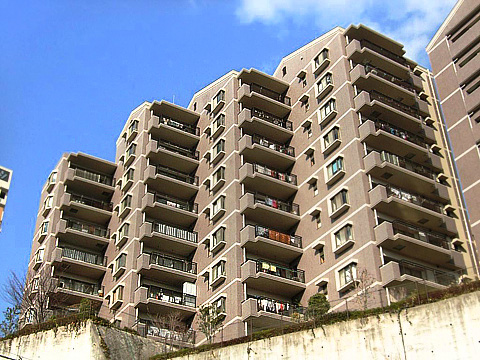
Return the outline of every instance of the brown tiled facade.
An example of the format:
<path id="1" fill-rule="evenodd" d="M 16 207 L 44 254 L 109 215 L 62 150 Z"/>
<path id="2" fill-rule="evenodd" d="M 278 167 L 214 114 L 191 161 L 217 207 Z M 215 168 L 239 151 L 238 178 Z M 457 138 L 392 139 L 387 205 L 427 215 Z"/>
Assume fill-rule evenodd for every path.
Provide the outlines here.
<path id="1" fill-rule="evenodd" d="M 44 189 L 38 218 L 30 269 L 49 267 L 63 281 L 59 291 L 66 291 L 73 297 L 87 297 L 101 304 L 100 316 L 152 336 L 164 337 L 172 332 L 152 325 L 152 316 L 177 312 L 187 325 L 197 329 L 196 310 L 201 304 L 214 303 L 223 319 L 224 340 L 290 321 L 293 307 L 306 304 L 313 293 L 324 292 L 335 310 L 346 308 L 345 300 L 356 296 L 358 274 L 367 269 L 375 294 L 368 306 L 378 306 L 396 299 L 392 287 L 422 282 L 424 290 L 438 289 L 476 274 L 457 183 L 451 166 L 452 160 L 441 124 L 430 73 L 404 57 L 403 46 L 363 26 L 351 26 L 347 29 L 336 28 L 284 58 L 272 76 L 254 69 L 230 72 L 195 94 L 187 109 L 164 101 L 145 102 L 131 113 L 117 142 L 116 162 L 111 163 L 82 154 L 65 154 Z M 180 338 L 183 342 L 200 343 L 205 340 L 197 330 L 197 335 Z M 91 285 L 75 285 L 78 280 Z"/>
<path id="2" fill-rule="evenodd" d="M 437 88 L 443 114 L 443 125 L 449 136 L 464 194 L 471 226 L 471 233 L 478 252 L 480 244 L 480 177 L 477 170 L 480 163 L 479 143 L 480 139 L 480 54 L 480 4 L 475 0 L 459 0 L 454 8 L 433 38 L 427 48 Z"/>

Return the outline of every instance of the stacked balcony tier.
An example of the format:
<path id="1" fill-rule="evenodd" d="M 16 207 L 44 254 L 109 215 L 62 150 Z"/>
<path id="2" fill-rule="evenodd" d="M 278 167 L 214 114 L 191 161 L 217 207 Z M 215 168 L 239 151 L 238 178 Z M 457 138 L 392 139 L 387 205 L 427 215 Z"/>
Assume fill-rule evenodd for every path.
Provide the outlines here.
<path id="1" fill-rule="evenodd" d="M 172 253 L 179 256 L 186 257 L 198 248 L 198 236 L 196 232 L 177 226 L 158 222 L 154 220 L 148 220 L 140 226 L 140 241 L 144 242 L 145 246 L 156 250 L 163 253 Z"/>
<path id="2" fill-rule="evenodd" d="M 184 282 L 195 282 L 197 277 L 197 266 L 195 262 L 190 261 L 177 257 L 161 253 L 151 252 L 149 253 L 142 253 L 137 259 L 137 272 L 143 275 L 150 279 L 173 285 Z"/>
<path id="3" fill-rule="evenodd" d="M 134 295 L 134 299 L 135 307 L 144 312 L 153 313 L 162 316 L 176 311 L 182 319 L 186 319 L 196 314 L 196 297 L 192 295 L 187 294 L 174 290 L 159 286 L 147 285 L 142 285 L 135 290 Z"/>

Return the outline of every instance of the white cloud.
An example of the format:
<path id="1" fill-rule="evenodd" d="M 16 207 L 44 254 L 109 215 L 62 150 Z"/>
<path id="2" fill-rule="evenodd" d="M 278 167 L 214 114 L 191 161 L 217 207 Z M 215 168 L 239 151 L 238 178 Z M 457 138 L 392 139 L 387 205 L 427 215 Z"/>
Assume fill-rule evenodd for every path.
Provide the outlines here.
<path id="1" fill-rule="evenodd" d="M 386 0 L 382 1 L 368 0 L 241 0 L 236 12 L 239 20 L 244 23 L 260 22 L 269 25 L 281 26 L 287 20 L 297 24 L 313 21 L 321 32 L 325 32 L 338 25 L 346 26 L 351 23 L 355 24 L 362 23 L 379 31 L 404 44 L 408 56 L 421 63 L 425 64 L 426 60 L 425 48 L 428 42 L 455 4 L 455 0 Z"/>

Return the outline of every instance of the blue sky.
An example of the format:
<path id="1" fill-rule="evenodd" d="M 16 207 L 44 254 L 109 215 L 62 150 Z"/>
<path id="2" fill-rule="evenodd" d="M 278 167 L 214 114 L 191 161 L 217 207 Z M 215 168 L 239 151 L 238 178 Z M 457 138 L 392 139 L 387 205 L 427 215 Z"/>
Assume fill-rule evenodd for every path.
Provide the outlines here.
<path id="1" fill-rule="evenodd" d="M 4 283 L 10 269 L 21 273 L 27 267 L 41 189 L 48 175 L 64 151 L 84 152 L 114 161 L 115 142 L 131 110 L 145 100 L 164 99 L 186 106 L 193 93 L 230 70 L 254 67 L 272 74 L 281 58 L 336 26 L 364 23 L 404 43 L 409 56 L 428 68 L 428 60 L 423 49 L 454 4 L 453 0 L 391 0 L 387 2 L 375 0 L 238 0 L 232 1 L 210 0 L 77 0 L 10 1 L 0 0 L 0 119 L 1 129 L 0 164 L 14 170 L 0 241 L 3 249 L 0 255 L 0 284 Z M 8 306 L 0 299 L 0 312 Z"/>

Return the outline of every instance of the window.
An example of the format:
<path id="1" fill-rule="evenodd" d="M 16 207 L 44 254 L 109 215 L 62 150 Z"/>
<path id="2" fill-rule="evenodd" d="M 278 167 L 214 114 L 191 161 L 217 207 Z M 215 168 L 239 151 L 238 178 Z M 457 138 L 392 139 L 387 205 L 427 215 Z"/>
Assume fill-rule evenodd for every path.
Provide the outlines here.
<path id="1" fill-rule="evenodd" d="M 318 293 L 323 294 L 323 295 L 328 296 L 328 282 L 327 284 L 326 282 L 321 285 L 320 285 L 318 289 Z"/>
<path id="2" fill-rule="evenodd" d="M 328 49 L 323 49 L 321 53 L 314 58 L 315 68 L 316 68 L 321 65 L 324 60 L 328 59 Z"/>
<path id="3" fill-rule="evenodd" d="M 332 212 L 334 212 L 339 209 L 342 205 L 347 204 L 348 204 L 348 192 L 345 188 L 344 190 L 342 190 L 332 198 L 331 199 Z"/>
<path id="4" fill-rule="evenodd" d="M 225 169 L 224 167 L 220 167 L 212 176 L 212 182 L 214 187 L 219 181 L 224 180 L 225 180 Z"/>
<path id="5" fill-rule="evenodd" d="M 319 213 L 314 216 L 317 229 L 320 229 L 322 224 L 321 223 L 321 212 L 317 212 Z"/>
<path id="6" fill-rule="evenodd" d="M 51 196 L 47 196 L 44 201 L 44 207 L 45 209 L 49 209 L 52 208 L 53 204 L 53 196 L 49 195 Z"/>
<path id="7" fill-rule="evenodd" d="M 220 90 L 215 96 L 213 100 L 213 108 L 215 109 L 219 103 L 225 100 L 225 92 L 224 90 Z"/>
<path id="8" fill-rule="evenodd" d="M 138 126 L 139 122 L 138 120 L 133 120 L 135 121 L 132 121 L 128 129 L 128 136 L 129 136 L 133 133 L 138 130 Z"/>
<path id="9" fill-rule="evenodd" d="M 123 253 L 115 260 L 115 270 L 118 270 L 120 268 L 126 267 L 126 260 L 127 254 Z"/>
<path id="10" fill-rule="evenodd" d="M 320 264 L 326 263 L 325 262 L 325 248 L 323 245 L 319 250 L 319 254 Z"/>
<path id="11" fill-rule="evenodd" d="M 287 69 L 285 65 L 282 69 L 282 76 L 285 76 L 287 73 Z"/>
<path id="12" fill-rule="evenodd" d="M 310 164 L 311 166 L 315 165 L 315 162 L 314 151 L 313 151 L 307 155 L 308 159 L 310 160 Z"/>
<path id="13" fill-rule="evenodd" d="M 328 85 L 333 84 L 333 80 L 332 75 L 331 73 L 327 73 L 321 78 L 319 82 L 317 82 L 317 94 L 321 94 L 322 92 Z"/>
<path id="14" fill-rule="evenodd" d="M 302 84 L 304 88 L 307 86 L 307 82 L 306 78 L 302 80 Z"/>
<path id="15" fill-rule="evenodd" d="M 225 140 L 223 139 L 221 139 L 214 145 L 213 150 L 213 158 L 214 158 L 221 152 L 225 151 Z"/>
<path id="16" fill-rule="evenodd" d="M 225 261 L 220 261 L 220 262 L 213 266 L 212 269 L 212 282 L 219 278 L 221 276 L 225 276 Z"/>
<path id="17" fill-rule="evenodd" d="M 337 140 L 340 139 L 340 132 L 338 127 L 335 127 L 331 130 L 323 137 L 324 141 L 324 148 L 326 149 L 331 145 Z"/>
<path id="18" fill-rule="evenodd" d="M 327 175 L 328 179 L 330 179 L 338 173 L 343 170 L 344 170 L 343 158 L 342 157 L 338 157 L 340 158 L 335 159 L 332 163 L 327 166 Z"/>
<path id="19" fill-rule="evenodd" d="M 44 251 L 46 251 L 42 248 L 38 250 L 35 257 L 35 261 L 38 262 L 42 262 L 44 258 Z"/>
<path id="20" fill-rule="evenodd" d="M 56 182 L 57 176 L 57 172 L 55 171 L 53 172 L 49 175 L 48 180 L 47 180 L 49 184 L 55 184 Z"/>
<path id="21" fill-rule="evenodd" d="M 224 210 L 225 210 L 225 196 L 220 196 L 218 199 L 213 202 L 212 207 L 212 211 L 214 217 L 219 211 Z"/>
<path id="22" fill-rule="evenodd" d="M 313 190 L 314 196 L 317 196 L 318 194 L 318 182 L 316 181 L 312 184 L 312 188 Z"/>
<path id="23" fill-rule="evenodd" d="M 131 195 L 128 195 L 121 201 L 120 212 L 121 213 L 127 208 L 131 207 L 131 203 L 132 197 Z"/>
<path id="24" fill-rule="evenodd" d="M 223 114 L 219 114 L 213 122 L 212 127 L 212 134 L 214 134 L 213 136 L 216 134 L 219 129 L 223 126 L 225 126 L 225 114 L 221 113 Z"/>
<path id="25" fill-rule="evenodd" d="M 211 248 L 213 249 L 214 248 L 220 243 L 225 241 L 225 228 L 222 227 L 214 233 L 213 232 L 212 239 L 212 244 Z"/>
<path id="26" fill-rule="evenodd" d="M 312 128 L 312 124 L 310 123 L 309 123 L 305 125 L 305 130 L 307 133 L 308 138 L 310 138 L 313 134 Z"/>
<path id="27" fill-rule="evenodd" d="M 129 229 L 129 225 L 130 224 L 126 223 L 120 227 L 119 232 L 119 239 L 123 238 L 124 237 L 128 237 Z"/>
<path id="28" fill-rule="evenodd" d="M 340 270 L 339 271 L 339 275 L 340 287 L 347 285 L 352 282 L 356 279 L 356 265 L 355 263 L 351 263 L 345 267 Z"/>
<path id="29" fill-rule="evenodd" d="M 324 106 L 320 108 L 320 114 L 321 120 L 324 120 L 325 119 L 336 110 L 336 103 L 335 99 L 329 99 Z"/>
<path id="30" fill-rule="evenodd" d="M 127 157 L 131 155 L 135 155 L 136 149 L 136 144 L 133 144 L 129 146 L 127 150 Z"/>
<path id="31" fill-rule="evenodd" d="M 348 241 L 353 239 L 352 225 L 348 224 L 342 228 L 338 231 L 334 233 L 335 243 L 336 248 L 338 248 L 344 244 Z"/>
<path id="32" fill-rule="evenodd" d="M 134 176 L 134 170 L 135 169 L 132 168 L 128 169 L 124 176 L 124 181 L 126 182 L 130 180 L 133 180 Z"/>
<path id="33" fill-rule="evenodd" d="M 42 222 L 42 223 L 40 227 L 40 233 L 43 234 L 47 233 L 48 231 L 49 221 L 46 221 Z"/>
<path id="34" fill-rule="evenodd" d="M 193 106 L 193 110 L 196 111 L 197 107 L 197 103 L 195 102 Z"/>
<path id="35" fill-rule="evenodd" d="M 381 157 L 382 161 L 385 161 L 398 166 L 399 164 L 399 158 L 397 155 L 390 153 L 386 151 L 382 151 L 381 153 Z"/>

